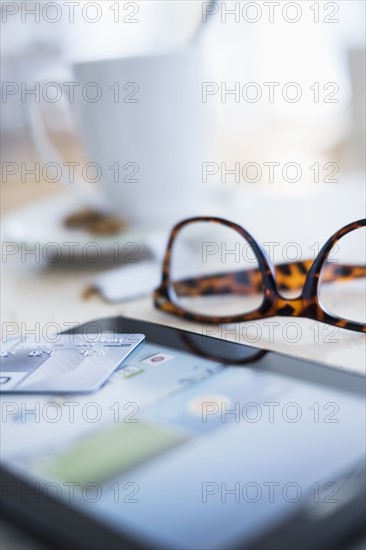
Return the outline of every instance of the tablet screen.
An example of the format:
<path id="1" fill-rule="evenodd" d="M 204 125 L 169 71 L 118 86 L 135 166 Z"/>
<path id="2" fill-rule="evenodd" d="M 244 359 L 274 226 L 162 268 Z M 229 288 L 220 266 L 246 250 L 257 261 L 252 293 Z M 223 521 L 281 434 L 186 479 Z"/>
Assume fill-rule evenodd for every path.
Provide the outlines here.
<path id="1" fill-rule="evenodd" d="M 231 367 L 184 350 L 149 342 L 147 338 L 114 374 L 99 392 L 86 396 L 2 396 L 2 461 L 12 470 L 37 483 L 37 487 L 52 503 L 61 500 L 85 511 L 92 517 L 109 525 L 111 529 L 129 534 L 151 546 L 188 549 L 233 547 L 238 541 L 249 541 L 306 502 L 320 502 L 330 507 L 339 499 L 339 476 L 359 461 L 365 454 L 363 398 L 345 391 L 271 372 L 262 367 L 268 359 L 268 355 L 249 365 Z M 294 359 L 283 357 L 281 361 L 290 363 Z"/>

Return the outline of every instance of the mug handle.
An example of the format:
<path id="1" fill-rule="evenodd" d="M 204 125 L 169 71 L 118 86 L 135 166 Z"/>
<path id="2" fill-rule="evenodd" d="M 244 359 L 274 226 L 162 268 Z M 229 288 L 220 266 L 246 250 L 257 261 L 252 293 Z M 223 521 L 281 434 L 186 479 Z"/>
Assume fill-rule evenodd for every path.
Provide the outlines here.
<path id="1" fill-rule="evenodd" d="M 44 121 L 44 117 L 41 106 L 41 102 L 29 102 L 27 105 L 27 114 L 28 124 L 32 141 L 39 156 L 44 163 L 56 163 L 62 168 L 63 161 L 57 150 L 52 144 L 48 136 Z M 91 185 L 80 180 L 72 182 L 66 180 L 63 174 L 60 180 L 63 184 L 81 204 L 97 210 L 106 209 L 106 205 L 103 196 L 97 191 L 92 189 Z M 42 77 L 37 81 L 47 83 L 54 82 L 62 86 L 62 78 L 59 76 L 52 80 Z"/>

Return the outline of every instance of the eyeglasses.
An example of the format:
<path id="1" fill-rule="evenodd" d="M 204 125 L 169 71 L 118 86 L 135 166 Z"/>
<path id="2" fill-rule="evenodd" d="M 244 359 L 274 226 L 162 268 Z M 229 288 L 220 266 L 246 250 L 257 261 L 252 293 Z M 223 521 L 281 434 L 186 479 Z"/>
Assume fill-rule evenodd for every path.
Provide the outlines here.
<path id="1" fill-rule="evenodd" d="M 154 303 L 157 308 L 186 319 L 210 323 L 226 323 L 250 321 L 274 316 L 305 317 L 350 330 L 366 333 L 366 219 L 350 223 L 335 233 L 324 245 L 313 260 L 299 260 L 301 249 L 297 243 L 288 243 L 282 253 L 290 261 L 273 266 L 264 249 L 243 227 L 224 219 L 213 217 L 197 217 L 182 221 L 172 229 L 164 259 L 161 285 L 154 293 Z"/>

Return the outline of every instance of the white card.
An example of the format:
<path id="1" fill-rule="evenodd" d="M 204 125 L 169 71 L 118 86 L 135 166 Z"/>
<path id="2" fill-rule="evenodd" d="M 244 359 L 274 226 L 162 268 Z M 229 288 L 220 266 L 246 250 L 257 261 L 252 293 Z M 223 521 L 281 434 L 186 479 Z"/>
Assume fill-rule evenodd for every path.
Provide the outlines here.
<path id="1" fill-rule="evenodd" d="M 65 334 L 56 336 L 53 342 L 28 339 L 24 342 L 19 342 L 1 353 L 0 368 L 0 393 L 84 393 L 94 391 L 106 382 L 111 375 L 144 339 L 144 334 L 126 334 L 104 333 L 100 335 Z"/>

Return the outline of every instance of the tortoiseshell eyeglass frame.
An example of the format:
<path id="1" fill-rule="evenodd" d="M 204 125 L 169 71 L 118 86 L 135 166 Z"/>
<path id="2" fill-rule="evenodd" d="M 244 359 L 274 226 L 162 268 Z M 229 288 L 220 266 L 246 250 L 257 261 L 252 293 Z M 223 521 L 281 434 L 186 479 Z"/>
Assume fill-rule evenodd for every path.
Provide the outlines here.
<path id="1" fill-rule="evenodd" d="M 330 237 L 321 249 L 314 261 L 310 260 L 282 264 L 275 266 L 271 264 L 263 247 L 241 226 L 222 218 L 205 216 L 186 219 L 175 225 L 170 235 L 163 263 L 162 285 L 153 293 L 154 304 L 159 309 L 186 319 L 201 322 L 218 324 L 223 323 L 243 322 L 275 316 L 304 317 L 323 322 L 330 325 L 358 332 L 366 332 L 366 324 L 340 318 L 325 310 L 319 301 L 318 288 L 320 273 L 323 267 L 322 281 L 345 280 L 366 277 L 366 265 L 348 265 L 337 263 L 325 263 L 326 259 L 337 241 L 352 231 L 366 226 L 366 219 L 359 220 L 345 226 Z M 259 268 L 228 273 L 223 273 L 171 282 L 170 267 L 173 245 L 176 237 L 181 229 L 190 223 L 207 222 L 224 225 L 231 228 L 244 238 L 250 244 L 258 262 Z M 181 306 L 176 292 L 178 288 L 180 295 L 198 296 L 236 292 L 249 293 L 263 291 L 264 297 L 260 307 L 247 313 L 225 316 L 211 316 L 189 312 Z M 302 289 L 301 294 L 295 298 L 287 298 L 281 295 L 281 290 L 289 290 Z"/>

